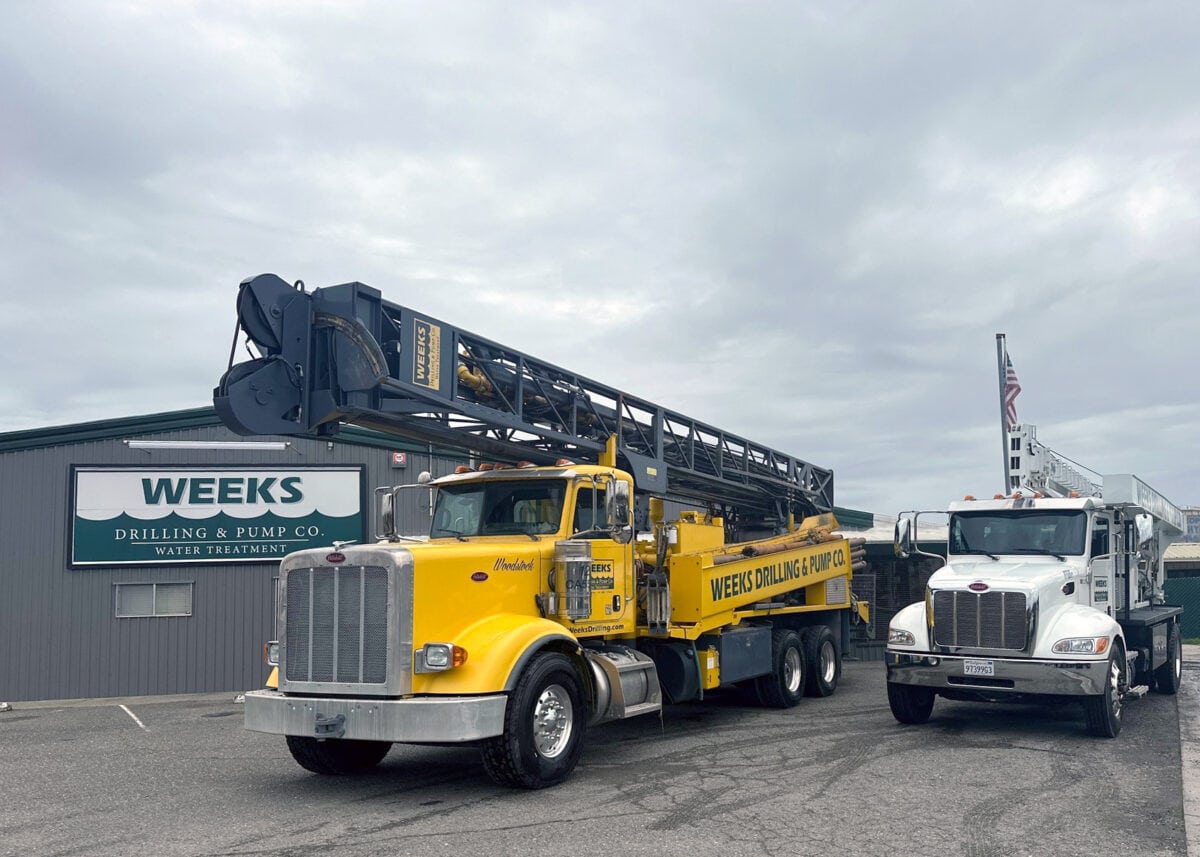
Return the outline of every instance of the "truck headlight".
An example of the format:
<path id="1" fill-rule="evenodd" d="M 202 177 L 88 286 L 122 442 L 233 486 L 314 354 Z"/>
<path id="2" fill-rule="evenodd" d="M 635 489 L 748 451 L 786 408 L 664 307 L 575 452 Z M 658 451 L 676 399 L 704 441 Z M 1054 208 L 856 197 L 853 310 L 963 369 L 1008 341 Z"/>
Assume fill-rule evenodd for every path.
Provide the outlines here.
<path id="1" fill-rule="evenodd" d="M 915 645 L 915 638 L 913 634 L 904 630 L 889 627 L 888 638 L 888 644 L 902 645 L 909 646 Z"/>
<path id="2" fill-rule="evenodd" d="M 263 660 L 267 665 L 274 666 L 278 666 L 279 662 L 279 641 L 270 641 L 263 644 Z"/>
<path id="3" fill-rule="evenodd" d="M 1057 654 L 1102 654 L 1107 650 L 1109 641 L 1106 636 L 1099 637 L 1082 637 L 1061 639 L 1053 645 L 1052 651 Z"/>
<path id="4" fill-rule="evenodd" d="M 467 649 L 451 643 L 428 643 L 416 650 L 414 669 L 415 673 L 427 673 L 444 671 L 461 666 L 467 662 Z"/>

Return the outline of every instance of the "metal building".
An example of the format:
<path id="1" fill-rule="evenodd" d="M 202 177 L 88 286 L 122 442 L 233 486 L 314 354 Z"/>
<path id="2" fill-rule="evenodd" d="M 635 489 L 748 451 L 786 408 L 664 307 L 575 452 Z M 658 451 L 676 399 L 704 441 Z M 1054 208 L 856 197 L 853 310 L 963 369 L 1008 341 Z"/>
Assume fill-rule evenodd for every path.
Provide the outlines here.
<path id="1" fill-rule="evenodd" d="M 411 443 L 354 428 L 345 428 L 332 442 L 289 438 L 240 438 L 223 427 L 210 407 L 0 435 L 0 653 L 0 702 L 244 690 L 260 686 L 266 674 L 260 648 L 273 634 L 276 565 L 280 555 L 297 548 L 372 537 L 372 490 L 377 486 L 413 483 L 424 469 L 441 476 L 466 461 L 466 453 Z M 428 491 L 403 491 L 399 519 L 403 531 L 418 534 L 428 531 Z"/>
<path id="2" fill-rule="evenodd" d="M 260 687 L 268 673 L 261 656 L 263 642 L 275 637 L 277 561 L 291 550 L 374 538 L 374 488 L 416 483 L 423 470 L 437 478 L 472 460 L 469 451 L 425 445 L 353 427 L 343 427 L 332 441 L 267 437 L 247 439 L 234 434 L 207 408 L 0 434 L 0 654 L 0 702 L 239 691 Z M 401 532 L 420 536 L 429 531 L 431 492 L 416 488 L 401 493 L 397 519 Z M 846 530 L 871 527 L 871 514 L 838 508 L 835 512 Z M 870 568 L 854 582 L 857 596 L 875 601 L 874 575 Z"/>

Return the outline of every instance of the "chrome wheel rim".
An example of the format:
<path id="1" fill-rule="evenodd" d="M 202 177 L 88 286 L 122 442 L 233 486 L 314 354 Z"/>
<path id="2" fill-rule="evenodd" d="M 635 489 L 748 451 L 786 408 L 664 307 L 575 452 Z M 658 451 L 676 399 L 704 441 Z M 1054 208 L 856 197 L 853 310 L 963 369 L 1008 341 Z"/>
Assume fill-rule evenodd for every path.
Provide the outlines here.
<path id="1" fill-rule="evenodd" d="M 834 681 L 837 666 L 835 652 L 832 642 L 827 641 L 820 647 L 819 665 L 821 677 L 824 684 L 829 685 Z"/>
<path id="2" fill-rule="evenodd" d="M 803 676 L 801 654 L 795 647 L 789 647 L 785 653 L 783 661 L 783 683 L 789 694 L 797 693 L 800 688 Z"/>
<path id="3" fill-rule="evenodd" d="M 570 696 L 562 685 L 552 684 L 545 688 L 538 698 L 533 711 L 533 735 L 535 748 L 540 756 L 550 759 L 557 757 L 564 751 L 570 739 L 573 729 L 574 712 Z"/>

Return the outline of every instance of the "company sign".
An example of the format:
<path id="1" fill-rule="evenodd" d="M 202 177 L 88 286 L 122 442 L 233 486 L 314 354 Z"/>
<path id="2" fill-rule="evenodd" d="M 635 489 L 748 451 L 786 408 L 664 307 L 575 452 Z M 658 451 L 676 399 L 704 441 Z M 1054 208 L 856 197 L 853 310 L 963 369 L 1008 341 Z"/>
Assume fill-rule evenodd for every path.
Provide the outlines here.
<path id="1" fill-rule="evenodd" d="M 419 318 L 414 318 L 413 323 L 414 346 L 413 353 L 413 384 L 435 390 L 439 390 L 441 384 L 440 371 L 441 349 L 440 326 Z"/>
<path id="2" fill-rule="evenodd" d="M 329 545 L 334 541 L 357 541 L 363 539 L 363 472 L 361 467 L 254 467 L 231 469 L 170 467 L 150 468 L 75 467 L 72 472 L 71 562 L 72 566 L 189 563 L 219 564 L 276 560 L 296 550 Z"/>

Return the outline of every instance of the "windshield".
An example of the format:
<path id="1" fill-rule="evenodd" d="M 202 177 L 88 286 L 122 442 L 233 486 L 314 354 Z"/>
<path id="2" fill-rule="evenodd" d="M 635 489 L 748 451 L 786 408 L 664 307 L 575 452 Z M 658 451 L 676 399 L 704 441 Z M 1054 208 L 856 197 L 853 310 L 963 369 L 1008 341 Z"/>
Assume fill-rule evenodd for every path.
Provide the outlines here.
<path id="1" fill-rule="evenodd" d="M 555 533 L 559 530 L 566 483 L 561 480 L 490 481 L 443 486 L 439 489 L 430 534 L 431 538 L 483 535 L 526 534 L 531 535 Z"/>
<path id="2" fill-rule="evenodd" d="M 989 512 L 963 512 L 952 515 L 949 530 L 949 553 L 954 554 L 1013 554 L 1080 555 L 1084 554 L 1087 520 L 1085 512 L 1068 510 L 1027 510 L 1023 511 Z"/>

